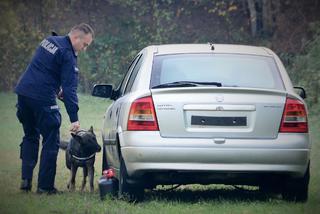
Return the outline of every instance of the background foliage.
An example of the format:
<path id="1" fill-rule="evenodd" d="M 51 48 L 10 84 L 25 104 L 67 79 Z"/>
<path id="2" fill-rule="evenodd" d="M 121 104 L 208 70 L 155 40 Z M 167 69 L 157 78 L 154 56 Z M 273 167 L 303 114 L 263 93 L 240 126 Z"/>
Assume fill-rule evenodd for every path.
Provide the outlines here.
<path id="1" fill-rule="evenodd" d="M 304 85 L 307 91 L 310 98 L 308 100 L 310 105 L 313 105 L 319 102 L 320 90 L 320 31 L 320 23 L 312 24 L 312 28 L 314 32 L 314 39 L 309 42 L 304 51 L 304 52 L 295 56 L 289 70 L 292 77 L 292 81 L 301 85 Z"/>
<path id="2" fill-rule="evenodd" d="M 230 43 L 266 46 L 275 51 L 283 60 L 295 85 L 299 85 L 305 87 L 309 96 L 308 103 L 313 104 L 319 102 L 320 86 L 320 66 L 318 61 L 320 53 L 320 23 L 320 4 L 319 0 L 309 0 L 305 1 L 293 0 L 183 0 L 179 1 L 169 0 L 33 0 L 27 1 L 19 0 L 0 0 L 0 43 L 0 91 L 9 91 L 13 89 L 19 77 L 26 67 L 32 56 L 33 52 L 43 37 L 50 35 L 51 30 L 55 30 L 58 34 L 65 35 L 73 25 L 82 22 L 91 24 L 97 33 L 94 43 L 87 51 L 79 56 L 80 78 L 80 91 L 88 93 L 93 84 L 105 82 L 117 84 L 134 55 L 145 46 L 156 44 L 175 43 Z"/>

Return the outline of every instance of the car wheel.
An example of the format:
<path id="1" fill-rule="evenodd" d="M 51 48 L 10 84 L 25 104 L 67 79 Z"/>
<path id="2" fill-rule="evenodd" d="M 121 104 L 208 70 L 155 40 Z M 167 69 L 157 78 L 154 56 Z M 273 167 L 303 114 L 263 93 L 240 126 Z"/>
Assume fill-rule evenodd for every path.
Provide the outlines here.
<path id="1" fill-rule="evenodd" d="M 264 194 L 277 194 L 281 193 L 281 189 L 282 189 L 281 185 L 277 183 L 272 181 L 273 182 L 266 182 L 259 185 L 259 191 Z"/>
<path id="2" fill-rule="evenodd" d="M 310 176 L 310 164 L 309 164 L 306 172 L 304 176 L 304 177 L 296 179 L 288 179 L 284 186 L 283 190 L 282 195 L 285 200 L 299 202 L 306 202 L 308 198 L 308 187 Z"/>
<path id="3" fill-rule="evenodd" d="M 132 202 L 138 201 L 142 201 L 144 197 L 144 187 L 136 183 L 134 184 L 130 184 L 127 182 L 128 178 L 128 176 L 125 164 L 123 159 L 121 155 L 120 156 L 120 171 L 118 183 L 118 196 L 120 199 L 124 199 L 129 201 Z"/>

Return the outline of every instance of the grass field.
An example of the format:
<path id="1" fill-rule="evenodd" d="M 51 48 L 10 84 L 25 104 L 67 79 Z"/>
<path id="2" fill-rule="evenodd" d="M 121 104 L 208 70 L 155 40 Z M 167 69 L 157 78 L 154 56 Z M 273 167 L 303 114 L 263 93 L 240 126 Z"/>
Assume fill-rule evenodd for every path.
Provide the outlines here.
<path id="1" fill-rule="evenodd" d="M 108 198 L 104 201 L 100 201 L 97 182 L 100 176 L 101 168 L 101 153 L 99 153 L 96 160 L 95 189 L 94 194 L 90 194 L 88 190 L 84 193 L 79 192 L 82 174 L 81 170 L 77 182 L 77 191 L 72 193 L 68 192 L 66 186 L 69 176 L 69 171 L 65 168 L 64 151 L 59 151 L 56 181 L 57 188 L 65 192 L 61 195 L 48 196 L 35 194 L 38 167 L 34 173 L 33 192 L 27 194 L 19 191 L 20 179 L 20 172 L 19 145 L 23 134 L 22 129 L 15 116 L 15 110 L 16 96 L 11 93 L 0 93 L 0 199 L 0 214 L 13 213 L 124 213 L 291 213 L 317 213 L 320 209 L 320 137 L 319 106 L 311 109 L 309 121 L 313 145 L 311 157 L 311 180 L 309 188 L 309 199 L 307 203 L 289 203 L 276 196 L 270 197 L 263 195 L 255 189 L 242 190 L 236 189 L 232 186 L 214 185 L 207 186 L 195 185 L 182 186 L 172 192 L 166 192 L 161 189 L 156 191 L 150 191 L 146 193 L 146 199 L 143 203 L 132 204 L 119 200 Z M 86 129 L 93 125 L 101 145 L 101 136 L 100 131 L 104 112 L 108 104 L 107 100 L 92 97 L 85 95 L 80 95 L 80 119 L 82 128 Z M 68 131 L 69 123 L 64 107 L 60 104 L 63 120 L 61 134 L 63 139 L 69 139 Z"/>

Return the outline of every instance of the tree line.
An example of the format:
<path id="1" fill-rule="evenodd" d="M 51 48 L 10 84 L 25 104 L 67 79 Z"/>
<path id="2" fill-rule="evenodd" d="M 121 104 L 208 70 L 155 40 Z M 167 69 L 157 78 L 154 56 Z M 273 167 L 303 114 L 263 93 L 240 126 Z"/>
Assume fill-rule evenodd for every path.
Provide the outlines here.
<path id="1" fill-rule="evenodd" d="M 72 26 L 80 22 L 86 22 L 93 26 L 96 32 L 96 38 L 87 51 L 79 56 L 80 78 L 80 90 L 86 93 L 90 92 L 93 84 L 105 82 L 117 84 L 121 78 L 134 55 L 145 46 L 157 44 L 176 43 L 230 43 L 256 45 L 269 47 L 279 55 L 285 64 L 295 85 L 305 86 L 309 95 L 308 102 L 313 104 L 318 102 L 320 91 L 320 66 L 317 60 L 320 56 L 319 34 L 320 28 L 319 0 L 309 0 L 305 1 L 293 0 L 280 1 L 276 0 L 183 0 L 179 1 L 169 0 L 26 0 L 1 0 L 0 5 L 0 37 L 1 41 L 0 52 L 0 77 L 0 91 L 8 91 L 12 90 L 31 58 L 36 46 L 53 30 L 64 36 Z"/>

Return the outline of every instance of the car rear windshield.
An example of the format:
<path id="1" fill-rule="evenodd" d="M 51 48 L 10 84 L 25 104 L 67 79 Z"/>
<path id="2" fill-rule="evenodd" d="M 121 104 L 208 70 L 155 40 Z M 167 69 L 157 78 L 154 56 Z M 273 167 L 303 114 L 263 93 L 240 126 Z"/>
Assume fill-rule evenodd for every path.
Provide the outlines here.
<path id="1" fill-rule="evenodd" d="M 278 70 L 273 57 L 239 54 L 175 54 L 173 55 L 159 55 L 154 57 L 150 86 L 150 88 L 160 88 L 171 87 L 176 83 L 185 83 L 180 85 L 181 87 L 186 86 L 188 82 L 196 83 L 198 84 L 193 86 L 200 86 L 202 85 L 207 86 L 213 83 L 212 86 L 218 87 L 242 87 L 253 88 L 276 89 L 283 90 L 283 84 Z"/>

